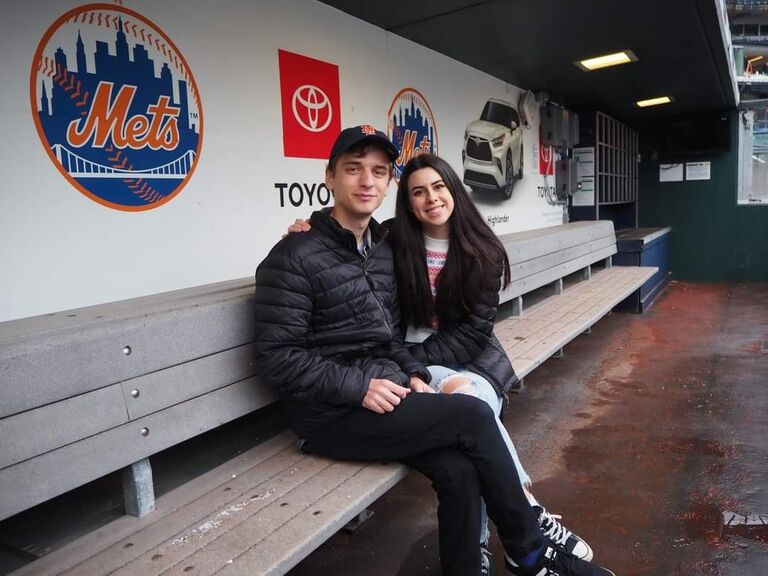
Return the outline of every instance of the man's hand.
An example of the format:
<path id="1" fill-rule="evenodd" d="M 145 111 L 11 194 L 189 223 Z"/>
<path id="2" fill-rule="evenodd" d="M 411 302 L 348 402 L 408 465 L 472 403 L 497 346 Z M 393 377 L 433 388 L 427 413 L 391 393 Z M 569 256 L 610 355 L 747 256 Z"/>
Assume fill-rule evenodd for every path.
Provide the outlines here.
<path id="1" fill-rule="evenodd" d="M 295 233 L 307 232 L 311 230 L 311 226 L 308 220 L 296 219 L 294 223 L 290 225 L 287 230 L 287 233 L 283 235 L 283 238 L 290 234 Z"/>
<path id="2" fill-rule="evenodd" d="M 403 398 L 410 393 L 409 389 L 402 387 L 387 379 L 372 379 L 369 384 L 368 390 L 361 405 L 365 408 L 380 414 L 393 411 Z"/>
<path id="3" fill-rule="evenodd" d="M 410 381 L 410 387 L 412 391 L 419 393 L 436 393 L 436 391 L 426 383 L 418 376 L 411 376 Z"/>

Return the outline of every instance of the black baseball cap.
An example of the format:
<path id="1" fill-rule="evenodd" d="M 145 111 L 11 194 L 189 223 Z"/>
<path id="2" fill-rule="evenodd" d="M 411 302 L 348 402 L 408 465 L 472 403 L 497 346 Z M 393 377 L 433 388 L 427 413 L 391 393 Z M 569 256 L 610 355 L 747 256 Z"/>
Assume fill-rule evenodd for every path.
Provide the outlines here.
<path id="1" fill-rule="evenodd" d="M 334 144 L 331 150 L 329 158 L 329 164 L 332 164 L 337 157 L 351 148 L 363 142 L 368 142 L 377 144 L 381 146 L 393 162 L 400 155 L 398 150 L 385 133 L 377 130 L 371 125 L 366 125 L 368 124 L 347 128 L 341 131 Z"/>

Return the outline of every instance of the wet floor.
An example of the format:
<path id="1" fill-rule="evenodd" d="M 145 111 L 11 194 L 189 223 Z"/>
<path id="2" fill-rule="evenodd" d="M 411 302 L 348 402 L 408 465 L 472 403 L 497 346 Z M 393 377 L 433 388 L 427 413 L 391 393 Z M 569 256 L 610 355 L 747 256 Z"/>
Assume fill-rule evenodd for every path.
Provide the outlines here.
<path id="1" fill-rule="evenodd" d="M 564 523 L 586 539 L 595 551 L 595 560 L 623 576 L 768 576 L 768 532 L 761 526 L 723 527 L 723 512 L 732 512 L 755 520 L 768 512 L 768 285 L 715 285 L 673 283 L 645 315 L 614 314 L 597 323 L 591 335 L 579 337 L 566 348 L 565 358 L 549 361 L 526 379 L 527 391 L 512 398 L 504 420 L 534 481 L 534 493 L 552 512 L 564 515 Z M 439 574 L 435 501 L 428 482 L 414 473 L 375 504 L 375 515 L 353 535 L 339 533 L 291 572 L 291 576 L 414 575 Z M 502 552 L 494 541 L 497 559 Z"/>

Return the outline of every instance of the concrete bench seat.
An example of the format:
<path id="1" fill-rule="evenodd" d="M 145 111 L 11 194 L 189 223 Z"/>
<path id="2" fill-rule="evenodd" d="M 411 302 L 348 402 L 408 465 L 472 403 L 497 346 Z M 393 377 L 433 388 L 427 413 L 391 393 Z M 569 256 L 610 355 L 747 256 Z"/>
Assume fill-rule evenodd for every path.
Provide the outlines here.
<path id="1" fill-rule="evenodd" d="M 212 575 L 277 575 L 285 573 L 405 476 L 407 469 L 402 465 L 390 463 L 347 463 L 302 454 L 295 448 L 296 436 L 286 432 L 250 450 L 159 498 L 155 512 L 141 518 L 126 516 L 80 539 L 73 544 L 15 572 L 15 576 L 105 574 L 133 576 L 161 574 L 195 576 Z"/>
<path id="2" fill-rule="evenodd" d="M 497 323 L 495 332 L 508 354 L 519 378 L 523 378 L 551 356 L 559 353 L 566 344 L 589 329 L 601 318 L 610 313 L 613 308 L 656 273 L 656 268 L 626 267 L 612 267 L 600 271 L 592 275 L 591 279 L 565 289 L 562 293 L 553 295 L 526 310 L 523 316 L 512 316 Z"/>
<path id="3" fill-rule="evenodd" d="M 0 521 L 113 471 L 123 470 L 126 510 L 130 514 L 20 569 L 17 575 L 36 574 L 284 574 L 408 473 L 402 464 L 349 464 L 303 455 L 295 448 L 295 436 L 288 431 L 155 500 L 149 456 L 277 401 L 277 394 L 257 379 L 250 349 L 255 335 L 252 320 L 253 279 L 247 278 L 0 324 L 0 439 Z M 502 236 L 510 258 L 513 281 L 500 297 L 510 303 L 516 315 L 497 323 L 497 333 L 521 378 L 593 324 L 654 273 L 655 269 L 609 266 L 617 247 L 611 222 L 582 222 Z M 530 294 L 550 285 L 555 295 L 531 305 Z M 574 285 L 563 281 L 575 274 L 584 280 Z M 592 274 L 596 262 L 605 268 Z"/>

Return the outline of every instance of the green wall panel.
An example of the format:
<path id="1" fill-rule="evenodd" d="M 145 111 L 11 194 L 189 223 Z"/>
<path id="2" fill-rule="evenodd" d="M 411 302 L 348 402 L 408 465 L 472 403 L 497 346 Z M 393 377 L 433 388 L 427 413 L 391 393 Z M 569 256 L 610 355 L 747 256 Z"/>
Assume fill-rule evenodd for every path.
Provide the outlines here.
<path id="1" fill-rule="evenodd" d="M 731 115 L 731 152 L 705 159 L 711 161 L 711 179 L 707 181 L 659 182 L 658 161 L 644 160 L 640 165 L 639 200 L 639 227 L 671 226 L 673 230 L 670 242 L 670 268 L 675 279 L 702 281 L 729 281 L 768 282 L 768 205 L 754 206 L 738 206 L 737 201 L 738 154 L 738 114 L 734 111 Z M 650 157 L 650 152 L 655 146 L 655 134 L 649 131 L 640 135 L 644 158 Z"/>

